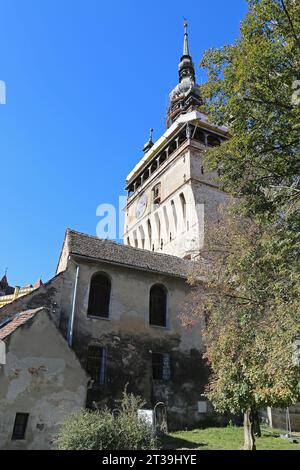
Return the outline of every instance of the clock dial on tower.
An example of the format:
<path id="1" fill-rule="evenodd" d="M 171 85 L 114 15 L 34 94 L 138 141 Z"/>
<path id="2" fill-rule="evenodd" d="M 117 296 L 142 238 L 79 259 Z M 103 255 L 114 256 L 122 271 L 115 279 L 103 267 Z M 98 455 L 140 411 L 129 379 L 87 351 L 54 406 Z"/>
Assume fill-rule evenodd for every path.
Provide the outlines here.
<path id="1" fill-rule="evenodd" d="M 136 216 L 138 219 L 142 217 L 146 209 L 147 205 L 147 198 L 146 194 L 143 194 L 139 199 L 137 202 L 136 209 Z"/>

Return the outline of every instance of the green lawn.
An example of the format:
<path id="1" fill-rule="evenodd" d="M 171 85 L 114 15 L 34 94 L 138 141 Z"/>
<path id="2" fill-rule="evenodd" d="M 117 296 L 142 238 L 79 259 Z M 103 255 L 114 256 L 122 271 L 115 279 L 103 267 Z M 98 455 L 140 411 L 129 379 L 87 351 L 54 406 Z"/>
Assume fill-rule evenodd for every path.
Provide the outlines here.
<path id="1" fill-rule="evenodd" d="M 243 428 L 230 426 L 225 428 L 217 428 L 197 429 L 190 431 L 180 431 L 171 433 L 163 437 L 162 442 L 163 447 L 167 449 L 187 449 L 210 450 L 241 450 L 243 446 Z M 264 429 L 262 429 L 262 437 L 256 439 L 256 445 L 258 450 L 300 450 L 300 436 L 294 436 L 299 443 L 291 443 L 285 439 L 280 438 L 279 435 L 284 433 L 283 431 Z"/>

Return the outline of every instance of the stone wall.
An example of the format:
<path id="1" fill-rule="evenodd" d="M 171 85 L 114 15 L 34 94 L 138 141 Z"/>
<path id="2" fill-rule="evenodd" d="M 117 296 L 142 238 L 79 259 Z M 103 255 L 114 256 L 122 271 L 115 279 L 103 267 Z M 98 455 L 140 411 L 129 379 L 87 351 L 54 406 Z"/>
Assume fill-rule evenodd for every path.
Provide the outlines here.
<path id="1" fill-rule="evenodd" d="M 69 349 L 66 342 L 46 311 L 42 310 L 22 326 L 18 328 L 4 340 L 6 347 L 6 365 L 0 365 L 0 449 L 51 449 L 55 447 L 55 437 L 62 421 L 72 412 L 85 406 L 87 377 L 73 351 Z M 29 417 L 24 440 L 11 440 L 16 413 L 29 413 Z"/>
<path id="2" fill-rule="evenodd" d="M 169 420 L 172 427 L 190 426 L 198 424 L 207 416 L 198 413 L 198 404 L 207 382 L 208 369 L 202 355 L 203 346 L 201 336 L 201 324 L 189 330 L 181 325 L 180 316 L 186 308 L 187 296 L 189 289 L 186 280 L 99 262 L 90 262 L 78 259 L 74 256 L 67 269 L 64 284 L 63 314 L 61 323 L 61 327 L 66 337 L 71 311 L 71 301 L 76 271 L 75 260 L 80 266 L 72 346 L 85 368 L 87 357 L 87 349 L 90 344 L 98 344 L 106 347 L 108 351 L 106 381 L 105 385 L 89 391 L 90 402 L 95 401 L 101 406 L 106 404 L 114 407 L 120 397 L 127 383 L 128 390 L 141 395 L 151 408 L 159 401 L 165 402 L 168 408 Z M 105 273 L 111 280 L 111 295 L 109 319 L 91 318 L 87 316 L 90 281 L 93 275 L 98 272 Z M 168 292 L 168 315 L 166 328 L 149 326 L 149 294 L 151 286 L 156 283 L 164 284 Z M 152 352 L 170 353 L 172 368 L 172 377 L 170 381 L 164 382 L 152 380 Z"/>

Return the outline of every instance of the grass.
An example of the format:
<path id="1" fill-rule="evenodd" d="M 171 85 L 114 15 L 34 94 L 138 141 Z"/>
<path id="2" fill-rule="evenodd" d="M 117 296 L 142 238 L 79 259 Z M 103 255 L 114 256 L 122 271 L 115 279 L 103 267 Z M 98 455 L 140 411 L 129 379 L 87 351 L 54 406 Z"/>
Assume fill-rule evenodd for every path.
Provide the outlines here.
<path id="1" fill-rule="evenodd" d="M 243 446 L 243 428 L 231 426 L 224 428 L 217 428 L 197 429 L 189 431 L 181 431 L 170 433 L 162 438 L 162 444 L 164 448 L 169 449 L 220 450 L 241 450 Z M 291 443 L 285 439 L 280 438 L 280 434 L 284 434 L 284 431 L 274 430 L 263 428 L 261 437 L 256 439 L 256 444 L 257 450 L 300 450 L 300 435 L 296 436 L 297 443 Z"/>

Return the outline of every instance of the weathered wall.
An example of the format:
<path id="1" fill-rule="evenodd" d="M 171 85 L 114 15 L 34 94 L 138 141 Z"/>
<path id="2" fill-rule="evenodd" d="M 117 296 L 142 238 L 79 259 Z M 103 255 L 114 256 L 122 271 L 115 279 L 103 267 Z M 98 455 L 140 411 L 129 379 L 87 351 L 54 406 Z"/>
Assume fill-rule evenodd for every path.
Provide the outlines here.
<path id="1" fill-rule="evenodd" d="M 286 430 L 286 409 L 274 408 L 269 408 L 266 410 L 261 410 L 261 416 L 266 419 L 269 425 L 274 428 Z M 292 432 L 300 432 L 300 402 L 295 405 L 290 407 L 289 410 L 290 417 L 291 427 Z"/>
<path id="2" fill-rule="evenodd" d="M 19 298 L 7 305 L 1 308 L 0 313 L 0 319 L 10 315 L 16 313 L 29 309 L 35 309 L 33 308 L 43 307 L 47 308 L 55 322 L 58 326 L 60 314 L 62 294 L 64 287 L 64 274 L 62 271 L 60 274 L 52 278 L 51 280 L 29 294 Z"/>
<path id="3" fill-rule="evenodd" d="M 71 412 L 85 406 L 87 377 L 73 351 L 69 349 L 66 342 L 49 317 L 47 311 L 41 311 L 24 325 L 16 330 L 5 340 L 6 346 L 6 365 L 0 366 L 0 449 L 49 449 L 55 446 L 54 440 L 60 424 Z M 29 417 L 26 434 L 24 440 L 11 440 L 15 416 L 17 412 L 29 413 Z"/>
<path id="4" fill-rule="evenodd" d="M 197 412 L 197 404 L 206 383 L 208 371 L 201 352 L 203 348 L 199 326 L 188 330 L 181 325 L 180 316 L 184 309 L 189 289 L 184 279 L 175 278 L 102 263 L 85 262 L 75 259 L 80 265 L 80 271 L 76 304 L 73 347 L 85 367 L 86 363 L 88 344 L 97 343 L 108 348 L 107 381 L 106 385 L 89 392 L 90 399 L 102 403 L 108 403 L 112 405 L 115 399 L 120 397 L 126 383 L 129 383 L 129 390 L 142 395 L 151 407 L 158 401 L 163 401 L 168 405 L 169 415 L 174 426 L 198 423 L 203 417 Z M 95 272 L 105 272 L 110 278 L 112 284 L 109 319 L 91 318 L 87 316 L 90 279 Z M 151 286 L 156 283 L 162 283 L 168 290 L 168 311 L 167 328 L 157 327 L 149 325 L 149 294 Z M 172 379 L 168 382 L 152 381 L 151 352 L 171 353 Z M 65 277 L 65 285 L 70 287 L 64 290 L 64 302 L 63 309 L 65 313 L 62 319 L 61 327 L 66 335 L 70 312 L 76 265 L 71 261 Z"/>

